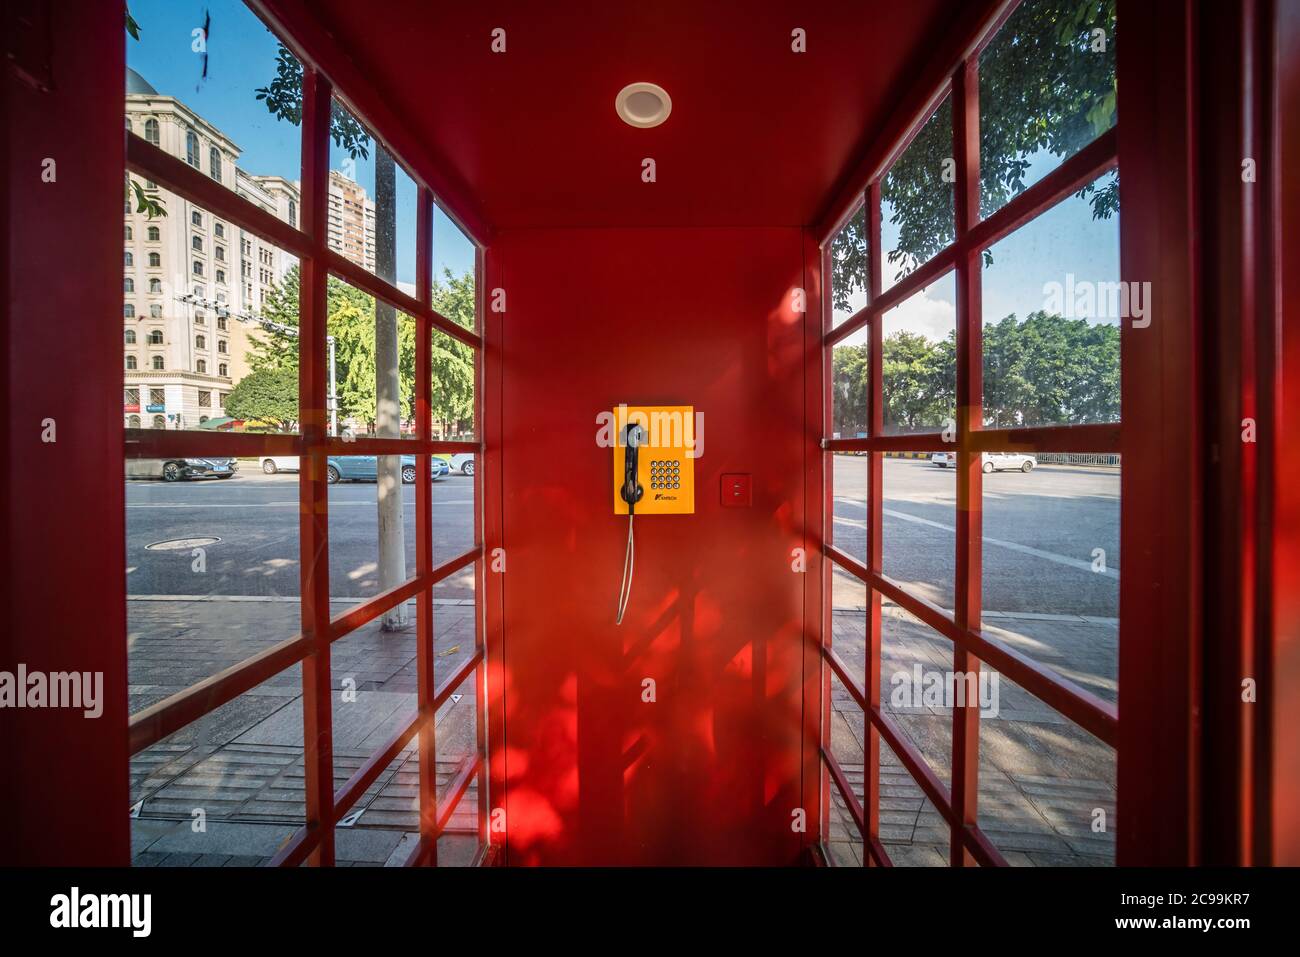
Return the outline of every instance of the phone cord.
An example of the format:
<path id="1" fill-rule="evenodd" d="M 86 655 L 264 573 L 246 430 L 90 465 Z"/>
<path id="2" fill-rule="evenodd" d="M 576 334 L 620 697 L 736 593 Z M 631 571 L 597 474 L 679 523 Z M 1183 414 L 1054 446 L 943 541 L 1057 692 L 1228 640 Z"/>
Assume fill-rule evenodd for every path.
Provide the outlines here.
<path id="1" fill-rule="evenodd" d="M 621 585 L 617 613 L 616 624 L 621 625 L 630 596 L 634 566 L 633 512 L 629 511 L 628 535 L 623 576 L 623 581 Z"/>

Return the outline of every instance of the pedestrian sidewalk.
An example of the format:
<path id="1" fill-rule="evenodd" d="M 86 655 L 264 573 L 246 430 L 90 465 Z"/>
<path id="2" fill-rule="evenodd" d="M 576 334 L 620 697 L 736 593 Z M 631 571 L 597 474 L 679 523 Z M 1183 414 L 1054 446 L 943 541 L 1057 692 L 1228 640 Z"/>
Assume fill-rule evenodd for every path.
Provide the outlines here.
<path id="1" fill-rule="evenodd" d="M 140 865 L 249 865 L 266 862 L 305 820 L 301 667 L 295 665 L 133 757 L 130 766 L 133 860 Z M 131 600 L 128 605 L 130 700 L 133 713 L 299 633 L 297 603 L 202 600 Z M 334 776 L 336 790 L 416 712 L 416 649 L 414 620 L 403 630 L 384 633 L 375 621 L 338 640 L 331 646 Z M 418 831 L 418 766 L 414 739 L 372 785 L 338 829 L 336 856 L 342 864 L 373 865 L 403 862 Z M 475 750 L 477 697 L 471 676 L 436 714 L 439 793 Z M 435 604 L 435 677 L 449 675 L 474 653 L 473 602 L 450 600 Z M 439 845 L 440 863 L 467 863 L 476 848 L 477 783 L 461 800 Z M 201 812 L 205 829 L 196 830 L 196 812 Z"/>
<path id="2" fill-rule="evenodd" d="M 1116 821 L 1115 751 L 1004 677 L 999 675 L 995 712 L 980 717 L 979 825 L 1010 863 L 1022 865 L 1112 865 Z M 952 672 L 953 644 L 892 603 L 882 606 L 881 705 L 946 785 L 951 787 L 952 709 L 895 705 L 893 692 L 919 663 L 924 672 Z M 1074 616 L 1031 615 L 1022 617 L 1009 613 L 992 618 L 984 630 L 1110 701 L 1115 701 L 1117 627 L 1107 621 L 1087 621 Z M 949 856 L 949 827 L 887 745 L 880 740 L 880 839 L 896 865 L 947 866 Z M 832 677 L 831 751 L 862 801 L 865 731 L 863 711 L 837 678 Z M 865 607 L 848 607 L 833 612 L 832 642 L 854 679 L 862 683 L 865 675 L 866 622 Z M 840 864 L 862 864 L 862 845 L 846 804 L 832 788 L 831 852 Z M 1101 820 L 1106 830 L 1094 829 Z"/>

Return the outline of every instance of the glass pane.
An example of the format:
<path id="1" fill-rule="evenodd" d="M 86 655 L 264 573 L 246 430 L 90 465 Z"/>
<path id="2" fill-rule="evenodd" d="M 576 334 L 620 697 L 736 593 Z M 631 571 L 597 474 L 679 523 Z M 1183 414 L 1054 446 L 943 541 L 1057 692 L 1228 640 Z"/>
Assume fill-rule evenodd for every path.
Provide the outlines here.
<path id="1" fill-rule="evenodd" d="M 1012 866 L 1080 866 L 1113 865 L 1116 821 L 1116 760 L 1115 751 L 984 663 L 991 689 L 996 687 L 996 707 L 982 710 L 980 721 L 980 762 L 977 819 L 981 828 Z"/>
<path id="2" fill-rule="evenodd" d="M 296 664 L 130 758 L 132 863 L 137 866 L 256 866 L 266 863 L 305 821 L 303 778 L 303 722 L 301 669 Z M 234 632 L 257 630 L 235 626 Z"/>
<path id="3" fill-rule="evenodd" d="M 881 203 L 883 264 L 881 288 L 887 290 L 955 240 L 954 200 L 955 162 L 953 158 L 951 97 L 942 102 L 882 180 Z"/>
<path id="4" fill-rule="evenodd" d="M 404 627 L 391 628 L 381 619 L 372 620 L 341 637 L 331 645 L 331 684 L 333 691 L 333 745 L 336 776 L 340 785 L 416 716 L 418 684 L 415 604 L 414 600 L 407 603 L 407 620 Z"/>
<path id="5" fill-rule="evenodd" d="M 955 436 L 956 355 L 955 350 L 956 313 L 955 301 L 956 291 L 955 274 L 949 272 L 881 316 L 882 357 L 883 429 L 885 434 L 953 430 Z"/>
<path id="6" fill-rule="evenodd" d="M 477 330 L 475 317 L 473 289 L 476 270 L 476 246 L 460 227 L 435 204 L 433 214 L 433 234 L 430 252 L 432 263 L 431 275 L 434 285 L 432 303 L 437 311 L 470 329 Z"/>
<path id="7" fill-rule="evenodd" d="M 983 629 L 987 634 L 1052 668 L 1107 701 L 1117 701 L 1120 556 L 1120 456 L 1061 453 L 1028 455 L 993 453 L 986 456 L 983 492 Z"/>
<path id="8" fill-rule="evenodd" d="M 881 706 L 942 782 L 949 785 L 952 747 L 952 700 L 948 691 L 953 662 L 951 643 L 894 603 L 882 598 L 881 625 Z M 881 839 L 896 866 L 947 866 L 950 849 L 950 831 L 946 822 L 883 739 L 880 744 Z"/>
<path id="9" fill-rule="evenodd" d="M 851 335 L 847 340 L 834 346 L 832 358 L 832 438 L 862 438 L 867 436 L 869 429 L 867 404 L 869 385 L 869 328 L 864 327 Z"/>
<path id="10" fill-rule="evenodd" d="M 981 212 L 986 217 L 1116 124 L 1116 20 L 1114 3 L 1071 0 L 1023 0 L 980 56 Z M 1099 190 L 1087 198 L 1094 210 L 1105 209 L 1116 194 Z"/>
<path id="11" fill-rule="evenodd" d="M 417 734 L 384 769 L 349 812 L 343 817 L 335 831 L 335 857 L 337 866 L 403 866 L 419 840 L 419 771 Z M 341 759 L 336 751 L 336 788 L 345 783 L 347 777 L 360 766 L 362 761 L 350 755 Z"/>
<path id="12" fill-rule="evenodd" d="M 327 239 L 329 247 L 353 263 L 414 296 L 418 195 L 417 185 L 400 164 L 345 106 L 334 100 L 331 131 Z"/>
<path id="13" fill-rule="evenodd" d="M 138 40 L 127 34 L 126 113 L 132 131 L 297 227 L 299 206 L 296 183 L 300 178 L 300 148 L 301 66 L 240 0 L 132 0 L 129 13 L 137 25 Z"/>
<path id="14" fill-rule="evenodd" d="M 475 484 L 474 475 L 478 456 L 466 453 L 434 456 L 448 470 L 436 476 L 432 497 L 433 561 L 435 566 L 460 556 L 475 546 Z"/>
<path id="15" fill-rule="evenodd" d="M 340 787 L 417 714 L 418 683 L 414 600 L 405 605 L 402 625 L 393 628 L 386 619 L 376 619 L 345 635 L 331 646 L 331 677 L 335 789 Z M 336 832 L 336 857 L 339 862 L 359 866 L 378 866 L 388 863 L 404 863 L 409 848 L 402 847 L 404 834 L 418 832 L 418 737 L 411 740 L 342 819 Z"/>
<path id="16" fill-rule="evenodd" d="M 831 269 L 832 327 L 837 326 L 864 308 L 867 303 L 869 288 L 869 253 L 865 207 L 861 207 L 851 216 L 836 234 L 831 244 Z"/>
<path id="17" fill-rule="evenodd" d="M 906 610 L 882 596 L 881 625 L 881 710 L 895 721 L 918 750 L 941 781 L 947 784 L 950 779 L 952 716 L 951 684 L 953 672 L 953 646 L 949 640 L 931 629 Z"/>
<path id="18" fill-rule="evenodd" d="M 125 241 L 123 297 L 124 427 L 178 430 L 267 431 L 298 431 L 297 337 L 298 259 L 164 188 L 145 189 L 158 210 L 124 214 L 131 238 Z"/>
<path id="19" fill-rule="evenodd" d="M 295 480 L 287 476 L 267 477 L 252 464 L 216 457 L 126 460 L 126 573 L 130 709 L 133 714 L 297 634 L 300 629 L 298 492 Z"/>
<path id="20" fill-rule="evenodd" d="M 948 867 L 950 851 L 950 829 L 938 811 L 882 737 L 879 741 L 879 789 L 880 839 L 894 865 L 900 867 Z"/>
<path id="21" fill-rule="evenodd" d="M 865 732 L 864 713 L 835 674 L 831 672 L 831 726 L 829 736 L 830 752 L 842 770 L 861 807 L 864 800 L 864 760 Z M 830 811 L 827 828 L 828 850 L 834 863 L 839 866 L 863 866 L 864 842 L 848 805 L 835 782 L 827 775 L 830 800 Z"/>
<path id="22" fill-rule="evenodd" d="M 434 328 L 431 335 L 431 433 L 434 440 L 470 441 L 476 439 L 476 353 L 472 347 Z M 473 276 L 465 278 L 469 287 L 454 291 L 438 285 L 434 287 L 434 308 L 441 312 L 443 306 L 470 306 L 467 312 L 452 312 L 448 318 L 463 318 L 468 326 L 473 322 Z"/>
<path id="23" fill-rule="evenodd" d="M 989 427 L 1064 425 L 1120 421 L 1120 322 L 1124 317 L 1139 318 L 1150 308 L 1149 283 L 1120 283 L 1118 210 L 1105 218 L 1095 218 L 1091 202 L 1077 195 L 1064 200 L 985 251 L 982 295 L 984 424 Z M 1115 183 L 1116 173 L 1101 176 L 1088 188 L 1105 193 Z"/>
<path id="24" fill-rule="evenodd" d="M 437 721 L 437 792 L 440 806 L 452 798 L 454 786 L 477 750 L 475 734 L 475 710 L 478 701 L 472 678 L 439 709 Z M 474 772 L 461 798 L 457 800 L 438 842 L 439 866 L 466 866 L 477 850 L 479 819 L 478 795 L 481 772 Z"/>
<path id="25" fill-rule="evenodd" d="M 940 468 L 934 458 L 946 453 L 902 452 L 884 454 L 882 490 L 882 572 L 913 594 L 947 611 L 954 606 L 956 486 L 954 468 Z"/>
<path id="26" fill-rule="evenodd" d="M 866 665 L 867 585 L 832 562 L 832 646 L 845 666 L 848 673 L 861 686 L 865 686 Z"/>
<path id="27" fill-rule="evenodd" d="M 833 497 L 833 520 L 831 540 L 835 547 L 867 565 L 867 545 L 869 465 L 869 456 L 865 453 L 832 453 L 827 458 L 827 465 L 831 470 Z"/>
<path id="28" fill-rule="evenodd" d="M 447 820 L 447 825 L 437 839 L 438 867 L 468 867 L 472 865 L 479 849 L 478 836 L 478 814 L 477 775 Z"/>
<path id="29" fill-rule="evenodd" d="M 330 595 L 333 615 L 405 582 L 415 573 L 415 502 L 416 460 L 414 455 L 332 455 L 327 458 Z M 410 601 L 387 612 L 382 618 L 390 631 L 414 626 L 414 604 Z"/>
<path id="30" fill-rule="evenodd" d="M 413 439 L 417 438 L 414 416 L 417 321 L 333 275 L 328 279 L 327 334 L 332 340 L 332 373 L 327 387 L 337 396 L 329 430 L 334 435 Z"/>
<path id="31" fill-rule="evenodd" d="M 436 688 L 474 655 L 476 638 L 476 561 L 437 583 L 433 593 L 434 639 L 434 671 Z M 470 676 L 459 690 L 472 693 L 474 677 Z M 440 751 L 445 742 L 439 739 Z"/>

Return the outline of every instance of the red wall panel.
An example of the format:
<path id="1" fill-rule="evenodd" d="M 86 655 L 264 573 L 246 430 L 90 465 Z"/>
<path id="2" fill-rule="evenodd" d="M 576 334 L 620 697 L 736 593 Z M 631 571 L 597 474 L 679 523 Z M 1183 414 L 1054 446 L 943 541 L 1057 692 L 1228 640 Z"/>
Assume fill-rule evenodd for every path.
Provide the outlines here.
<path id="1" fill-rule="evenodd" d="M 0 671 L 100 673 L 103 713 L 93 718 L 74 708 L 4 709 L 0 716 L 0 864 L 110 865 L 129 861 L 126 633 L 122 418 L 122 238 L 123 162 L 122 79 L 125 71 L 122 6 L 80 0 L 29 6 L 37 18 L 48 12 L 48 55 L 27 35 L 22 40 L 29 67 L 47 88 L 42 91 L 7 67 L 3 80 L 3 163 L 7 188 L 3 214 L 3 405 L 8 418 L 5 449 L 6 470 L 0 547 L 3 551 L 4 619 L 0 624 Z M 42 441 L 46 420 L 53 420 L 55 442 Z"/>
<path id="2" fill-rule="evenodd" d="M 801 805 L 803 576 L 792 569 L 792 549 L 804 545 L 804 316 L 793 311 L 790 291 L 803 283 L 802 235 L 799 229 L 528 230 L 502 234 L 491 250 L 492 276 L 507 292 L 502 326 L 502 539 L 507 557 L 504 591 L 503 685 L 508 862 L 519 864 L 797 863 L 803 838 L 791 829 L 792 811 Z M 643 516 L 636 521 L 636 569 L 629 612 L 621 628 L 614 623 L 627 528 L 613 513 L 610 449 L 597 446 L 597 414 L 618 404 L 689 404 L 703 414 L 703 455 L 696 462 L 696 514 L 689 516 Z M 730 471 L 753 474 L 752 508 L 721 508 L 719 476 Z M 642 702 L 644 678 L 656 680 L 657 701 Z"/>

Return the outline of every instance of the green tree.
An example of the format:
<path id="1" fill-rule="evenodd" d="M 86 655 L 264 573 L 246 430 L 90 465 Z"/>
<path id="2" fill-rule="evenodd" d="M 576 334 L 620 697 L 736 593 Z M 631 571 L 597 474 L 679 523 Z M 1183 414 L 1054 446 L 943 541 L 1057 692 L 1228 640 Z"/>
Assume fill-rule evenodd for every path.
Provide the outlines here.
<path id="1" fill-rule="evenodd" d="M 331 275 L 327 281 L 327 334 L 335 339 L 335 374 L 340 416 L 374 424 L 377 399 L 375 386 L 374 301 L 370 295 Z M 436 331 L 431 341 L 432 417 L 443 424 L 443 434 L 461 436 L 472 429 L 475 354 L 468 345 Z M 296 265 L 287 272 L 283 280 L 269 290 L 262 310 L 263 317 L 290 330 L 260 329 L 250 335 L 250 363 L 253 369 L 288 368 L 296 374 L 299 362 L 298 324 L 299 270 Z M 471 330 L 475 324 L 475 285 L 472 271 L 458 276 L 445 269 L 443 279 L 432 284 L 432 306 L 445 317 Z M 414 415 L 416 346 L 416 323 L 408 318 L 399 323 L 398 340 L 401 415 L 408 420 Z"/>
<path id="2" fill-rule="evenodd" d="M 375 426 L 377 405 L 375 342 L 375 299 L 368 294 L 331 275 L 327 280 L 327 306 L 326 331 L 335 343 L 335 384 L 340 417 L 359 420 L 371 427 Z M 250 363 L 253 369 L 286 368 L 296 371 L 299 365 L 298 316 L 299 294 L 299 267 L 295 266 L 268 293 L 262 309 L 263 317 L 288 329 L 263 328 L 250 335 Z M 397 328 L 400 415 L 408 421 L 414 414 L 416 343 L 416 327 L 413 319 L 405 318 Z"/>
<path id="3" fill-rule="evenodd" d="M 265 368 L 251 372 L 234 386 L 225 403 L 225 410 L 230 416 L 250 422 L 261 423 L 280 431 L 295 431 L 298 421 L 298 377 L 295 369 L 284 366 L 276 368 Z"/>
<path id="4" fill-rule="evenodd" d="M 882 382 L 885 422 L 890 431 L 905 432 L 941 429 L 953 415 L 955 362 L 951 343 L 934 343 L 922 334 L 900 331 L 883 338 L 882 347 Z"/>
<path id="5" fill-rule="evenodd" d="M 1071 320 L 1036 310 L 1021 323 L 1014 315 L 984 326 L 984 424 L 991 427 L 1058 425 L 1119 421 L 1120 411 L 1120 331 L 1117 325 L 1090 324 L 1084 319 Z"/>
<path id="6" fill-rule="evenodd" d="M 1025 188 L 1024 179 L 1033 155 L 1044 150 L 1058 157 L 1069 156 L 1114 124 L 1116 101 L 1115 56 L 1116 0 L 1024 0 L 981 55 L 979 64 L 980 116 L 981 211 L 987 216 Z M 951 102 L 945 99 L 882 181 L 882 204 L 890 206 L 890 221 L 898 228 L 899 242 L 884 265 L 898 276 L 928 259 L 953 240 L 952 184 L 943 180 L 944 163 L 953 156 Z M 836 309 L 846 310 L 852 292 L 865 288 L 867 244 L 862 216 L 851 218 L 832 243 L 832 297 Z M 1111 176 L 1101 185 L 1089 184 L 1077 194 L 1089 201 L 1094 218 L 1110 218 L 1119 208 L 1118 176 Z"/>
<path id="7" fill-rule="evenodd" d="M 434 420 L 441 423 L 443 437 L 473 438 L 474 385 L 475 357 L 471 347 L 453 338 L 435 330 L 431 346 L 431 410 Z M 432 307 L 443 316 L 468 329 L 474 330 L 476 319 L 476 307 L 474 274 L 469 270 L 458 277 L 444 267 L 442 280 L 435 279 L 432 285 Z"/>
<path id="8" fill-rule="evenodd" d="M 867 402 L 869 383 L 869 344 L 835 347 L 832 360 L 833 420 L 833 431 L 843 438 L 853 438 L 868 431 Z"/>

